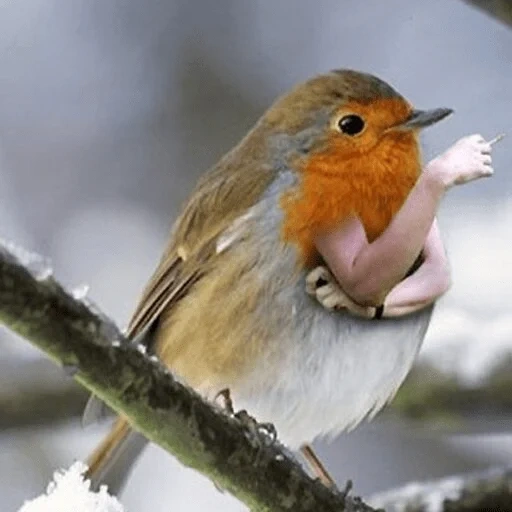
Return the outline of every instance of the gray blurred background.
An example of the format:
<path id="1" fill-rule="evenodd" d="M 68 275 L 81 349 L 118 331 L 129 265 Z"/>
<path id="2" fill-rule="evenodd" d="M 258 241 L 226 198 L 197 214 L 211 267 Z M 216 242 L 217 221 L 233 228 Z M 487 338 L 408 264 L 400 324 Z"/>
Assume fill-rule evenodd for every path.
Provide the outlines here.
<path id="1" fill-rule="evenodd" d="M 4 0 L 0 5 L 0 235 L 50 257 L 57 277 L 70 287 L 90 284 L 90 297 L 121 325 L 126 323 L 140 291 L 157 260 L 174 217 L 197 177 L 239 140 L 272 100 L 294 83 L 333 68 L 347 67 L 371 72 L 388 81 L 419 107 L 452 106 L 457 114 L 425 134 L 425 158 L 443 150 L 460 136 L 478 132 L 489 138 L 502 131 L 510 134 L 494 151 L 495 177 L 452 191 L 442 207 L 441 222 L 453 267 L 454 287 L 438 307 L 422 358 L 434 368 L 452 375 L 469 388 L 479 386 L 512 345 L 512 245 L 512 30 L 459 0 L 316 0 L 218 0 L 211 2 L 144 0 Z M 16 510 L 24 500 L 42 492 L 54 469 L 84 457 L 99 439 L 106 426 L 81 428 L 77 414 L 85 397 L 50 362 L 27 344 L 0 330 L 0 502 L 4 511 Z M 449 433 L 388 415 L 337 440 L 333 446 L 318 445 L 338 480 L 353 478 L 356 492 L 367 495 L 413 479 L 422 479 L 510 461 L 512 438 L 507 414 L 493 412 L 467 418 Z M 201 477 L 183 468 L 154 446 L 142 458 L 122 499 L 130 511 L 240 511 L 243 507 Z"/>

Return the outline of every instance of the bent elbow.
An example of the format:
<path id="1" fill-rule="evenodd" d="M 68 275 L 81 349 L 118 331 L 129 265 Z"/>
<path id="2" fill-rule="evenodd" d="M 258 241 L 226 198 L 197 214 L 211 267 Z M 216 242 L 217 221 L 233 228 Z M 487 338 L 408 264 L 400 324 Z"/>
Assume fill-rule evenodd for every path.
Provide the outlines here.
<path id="1" fill-rule="evenodd" d="M 451 288 L 452 284 L 452 278 L 451 273 L 448 267 L 446 267 L 439 277 L 438 288 L 440 297 L 442 295 L 443 295 Z"/>

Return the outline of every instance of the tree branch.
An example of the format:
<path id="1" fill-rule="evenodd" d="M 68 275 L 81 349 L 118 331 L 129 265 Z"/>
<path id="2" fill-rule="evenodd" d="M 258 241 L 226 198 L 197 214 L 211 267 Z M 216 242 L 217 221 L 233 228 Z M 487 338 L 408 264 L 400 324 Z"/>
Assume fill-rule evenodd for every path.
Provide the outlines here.
<path id="1" fill-rule="evenodd" d="M 41 258 L 0 243 L 0 321 L 37 346 L 69 371 L 76 370 L 74 378 L 97 395 L 116 411 L 125 415 L 136 429 L 171 453 L 184 464 L 204 474 L 256 511 L 366 512 L 373 510 L 358 499 L 331 492 L 319 482 L 311 479 L 295 460 L 289 457 L 278 443 L 272 444 L 263 436 L 253 434 L 237 420 L 204 401 L 197 393 L 174 380 L 168 370 L 155 359 L 147 357 L 140 348 L 126 341 L 113 322 L 67 292 L 51 276 L 51 270 Z"/>
<path id="2" fill-rule="evenodd" d="M 125 340 L 113 323 L 89 305 L 68 293 L 52 278 L 49 267 L 39 257 L 0 244 L 0 321 L 41 348 L 68 371 L 76 370 L 74 378 L 95 393 L 117 411 L 127 416 L 137 430 L 178 458 L 183 464 L 199 471 L 233 494 L 255 511 L 370 512 L 374 510 L 357 498 L 347 497 L 330 491 L 317 481 L 313 481 L 278 443 L 272 444 L 204 400 L 192 390 L 176 382 L 171 375 L 156 359 L 147 357 L 140 348 Z M 411 484 L 401 489 L 381 494 L 371 499 L 375 506 L 386 507 L 387 512 L 479 512 L 485 510 L 512 511 L 512 469 L 501 469 L 478 475 L 462 476 L 420 484 Z"/>
<path id="3" fill-rule="evenodd" d="M 512 468 L 497 470 L 490 470 L 483 473 L 445 478 L 440 480 L 423 483 L 413 483 L 399 489 L 386 492 L 372 497 L 371 502 L 378 507 L 384 507 L 387 512 L 482 512 L 487 511 L 512 512 Z"/>
<path id="4" fill-rule="evenodd" d="M 468 3 L 486 12 L 493 17 L 499 20 L 512 28 L 512 0 L 464 0 Z"/>

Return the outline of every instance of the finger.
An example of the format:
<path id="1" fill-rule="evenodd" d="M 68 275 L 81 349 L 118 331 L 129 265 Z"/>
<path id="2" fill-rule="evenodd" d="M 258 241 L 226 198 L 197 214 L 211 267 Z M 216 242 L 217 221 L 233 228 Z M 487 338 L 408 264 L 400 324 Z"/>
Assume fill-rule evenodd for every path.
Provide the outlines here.
<path id="1" fill-rule="evenodd" d="M 351 307 L 351 302 L 343 292 L 338 288 L 330 285 L 326 285 L 318 289 L 316 294 L 317 300 L 327 307 Z"/>
<path id="2" fill-rule="evenodd" d="M 341 307 L 351 307 L 351 301 L 347 299 L 346 295 L 338 289 L 331 287 L 328 289 L 324 289 L 328 287 L 323 287 L 317 290 L 317 300 L 323 304 L 330 304 L 330 307 L 334 307 L 334 305 Z"/>
<path id="3" fill-rule="evenodd" d="M 308 284 L 306 284 L 306 292 L 308 295 L 315 296 L 316 294 L 316 290 L 312 285 Z"/>
<path id="4" fill-rule="evenodd" d="M 313 280 L 310 280 L 310 276 L 308 275 L 306 278 L 306 292 L 311 295 L 314 295 L 315 293 L 316 288 L 314 284 L 317 282 Z"/>
<path id="5" fill-rule="evenodd" d="M 324 281 L 329 281 L 329 273 L 325 267 L 319 266 L 310 272 L 306 277 L 306 290 L 310 293 L 314 293 L 317 287 L 317 282 L 321 279 L 326 280 Z"/>
<path id="6" fill-rule="evenodd" d="M 336 292 L 332 286 L 330 285 L 325 285 L 316 289 L 316 297 L 321 301 L 325 300 L 325 298 L 331 295 L 336 294 Z"/>
<path id="7" fill-rule="evenodd" d="M 454 181 L 455 185 L 460 185 L 464 184 L 483 178 L 487 178 L 492 176 L 494 172 L 491 166 L 482 166 L 482 168 L 476 170 L 470 174 L 460 176 Z"/>
<path id="8" fill-rule="evenodd" d="M 482 165 L 476 172 L 473 179 L 477 179 L 479 177 L 487 177 L 493 174 L 494 171 L 491 165 Z"/>
<path id="9" fill-rule="evenodd" d="M 306 292 L 310 295 L 311 295 L 315 296 L 317 291 L 316 281 L 312 281 L 314 282 L 306 282 Z"/>
<path id="10" fill-rule="evenodd" d="M 484 165 L 491 165 L 492 163 L 492 157 L 489 155 L 483 155 L 481 161 Z"/>
<path id="11" fill-rule="evenodd" d="M 343 306 L 341 303 L 339 303 L 335 294 L 333 294 L 328 296 L 323 300 L 321 302 L 324 307 L 330 310 L 334 309 L 335 307 L 339 308 Z"/>
<path id="12" fill-rule="evenodd" d="M 490 143 L 486 142 L 483 142 L 479 148 L 479 152 L 486 155 L 491 154 L 492 150 L 492 146 Z"/>
<path id="13" fill-rule="evenodd" d="M 326 270 L 325 267 L 319 266 L 314 269 L 307 275 L 306 280 L 308 282 L 314 282 L 324 275 Z"/>

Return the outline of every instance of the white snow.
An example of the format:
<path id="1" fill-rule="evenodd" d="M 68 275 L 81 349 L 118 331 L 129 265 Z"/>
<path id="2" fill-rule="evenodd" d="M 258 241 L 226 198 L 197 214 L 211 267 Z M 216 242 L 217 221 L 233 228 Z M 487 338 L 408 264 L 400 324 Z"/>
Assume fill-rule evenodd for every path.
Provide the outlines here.
<path id="1" fill-rule="evenodd" d="M 125 510 L 118 500 L 114 497 L 108 494 L 106 486 L 102 486 L 98 492 L 92 492 L 90 489 L 90 481 L 83 478 L 83 475 L 87 468 L 82 462 L 76 462 L 66 471 L 56 471 L 54 474 L 54 480 L 48 485 L 46 493 L 32 500 L 25 502 L 18 512 L 124 512 Z"/>
<path id="2" fill-rule="evenodd" d="M 89 285 L 85 284 L 81 284 L 73 289 L 71 293 L 74 299 L 79 301 L 83 301 L 86 298 L 90 288 Z"/>
<path id="3" fill-rule="evenodd" d="M 18 262 L 22 265 L 25 266 L 38 281 L 43 281 L 51 277 L 53 273 L 50 261 L 37 253 L 31 252 L 12 242 L 0 238 L 0 250 L 3 249 L 15 257 Z"/>
<path id="4" fill-rule="evenodd" d="M 403 487 L 399 490 L 393 490 L 375 495 L 368 500 L 371 505 L 378 508 L 383 508 L 388 512 L 406 512 L 411 507 L 418 508 L 421 506 L 427 512 L 442 512 L 444 508 L 443 504 L 446 499 L 454 500 L 458 498 L 463 487 L 464 483 L 463 479 L 456 476 L 437 481 L 422 483 L 411 483 Z"/>

